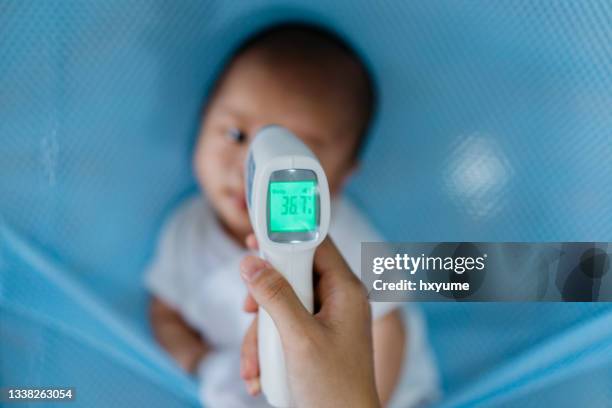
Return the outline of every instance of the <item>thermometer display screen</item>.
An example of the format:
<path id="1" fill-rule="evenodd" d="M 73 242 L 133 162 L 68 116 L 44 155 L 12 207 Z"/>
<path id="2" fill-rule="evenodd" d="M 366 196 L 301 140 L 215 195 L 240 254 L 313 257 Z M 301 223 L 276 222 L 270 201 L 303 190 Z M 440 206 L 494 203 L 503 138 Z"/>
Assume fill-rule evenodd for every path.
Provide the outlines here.
<path id="1" fill-rule="evenodd" d="M 269 184 L 269 228 L 270 232 L 311 232 L 316 230 L 317 226 L 317 211 L 318 213 L 317 186 L 315 180 L 302 180 L 298 181 L 271 181 Z"/>

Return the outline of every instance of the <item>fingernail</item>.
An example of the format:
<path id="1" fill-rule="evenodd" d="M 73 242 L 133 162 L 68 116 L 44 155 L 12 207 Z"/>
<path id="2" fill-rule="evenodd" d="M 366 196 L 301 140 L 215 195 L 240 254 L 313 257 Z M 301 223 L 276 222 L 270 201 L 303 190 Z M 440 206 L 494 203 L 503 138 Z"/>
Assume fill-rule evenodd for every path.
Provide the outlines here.
<path id="1" fill-rule="evenodd" d="M 241 275 L 245 281 L 249 281 L 253 280 L 257 274 L 266 268 L 266 263 L 262 260 L 255 257 L 251 257 L 242 262 L 241 267 Z"/>
<path id="2" fill-rule="evenodd" d="M 260 389 L 260 383 L 259 378 L 253 378 L 255 379 L 248 380 L 246 385 L 248 393 L 253 396 L 259 393 Z"/>

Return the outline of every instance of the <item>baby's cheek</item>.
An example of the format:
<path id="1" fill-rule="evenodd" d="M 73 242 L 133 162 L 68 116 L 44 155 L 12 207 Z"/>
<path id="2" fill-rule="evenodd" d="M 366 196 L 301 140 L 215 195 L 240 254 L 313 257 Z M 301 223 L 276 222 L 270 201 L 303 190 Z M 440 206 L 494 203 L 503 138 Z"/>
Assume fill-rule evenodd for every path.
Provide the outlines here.
<path id="1" fill-rule="evenodd" d="M 217 189 L 220 184 L 220 177 L 222 173 L 219 168 L 218 159 L 213 155 L 203 155 L 200 159 L 201 161 L 200 170 L 202 174 L 200 178 L 204 184 L 204 188 L 208 190 L 213 190 Z"/>
<path id="2" fill-rule="evenodd" d="M 215 170 L 214 155 L 211 155 L 211 150 L 205 146 L 201 146 L 194 159 L 194 166 L 196 173 L 197 180 L 202 188 L 208 190 L 212 190 L 214 187 L 214 181 L 216 177 Z"/>
<path id="3" fill-rule="evenodd" d="M 206 188 L 223 188 L 224 180 L 226 180 L 228 174 L 231 174 L 233 165 L 233 161 L 230 152 L 225 149 L 212 145 L 205 151 L 203 153 L 198 160 L 201 160 L 201 170 L 202 168 L 204 182 L 207 184 Z"/>

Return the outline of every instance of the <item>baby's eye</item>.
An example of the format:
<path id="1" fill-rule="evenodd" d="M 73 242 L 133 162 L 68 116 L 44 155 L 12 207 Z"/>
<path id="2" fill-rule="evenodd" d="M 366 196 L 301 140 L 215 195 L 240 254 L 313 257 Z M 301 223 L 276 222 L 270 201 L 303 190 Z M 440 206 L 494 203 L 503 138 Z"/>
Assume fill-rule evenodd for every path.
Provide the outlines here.
<path id="1" fill-rule="evenodd" d="M 246 141 L 247 137 L 245 133 L 239 129 L 237 128 L 231 128 L 227 130 L 226 135 L 229 139 L 230 140 L 236 143 L 242 143 Z"/>

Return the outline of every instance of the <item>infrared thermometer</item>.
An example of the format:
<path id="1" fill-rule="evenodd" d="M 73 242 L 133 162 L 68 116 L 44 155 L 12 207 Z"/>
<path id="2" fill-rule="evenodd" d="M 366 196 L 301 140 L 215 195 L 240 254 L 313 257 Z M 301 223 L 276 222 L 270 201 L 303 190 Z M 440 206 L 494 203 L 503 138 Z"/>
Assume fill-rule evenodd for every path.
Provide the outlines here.
<path id="1" fill-rule="evenodd" d="M 306 145 L 286 128 L 271 124 L 258 131 L 249 149 L 245 167 L 247 205 L 252 226 L 258 242 L 261 257 L 266 260 L 285 277 L 307 310 L 313 313 L 313 260 L 315 249 L 327 235 L 330 217 L 330 197 L 327 179 L 317 158 Z M 258 346 L 261 388 L 269 403 L 276 407 L 289 407 L 293 405 L 288 384 L 288 379 L 280 336 L 272 319 L 266 311 L 260 308 L 258 319 Z"/>

